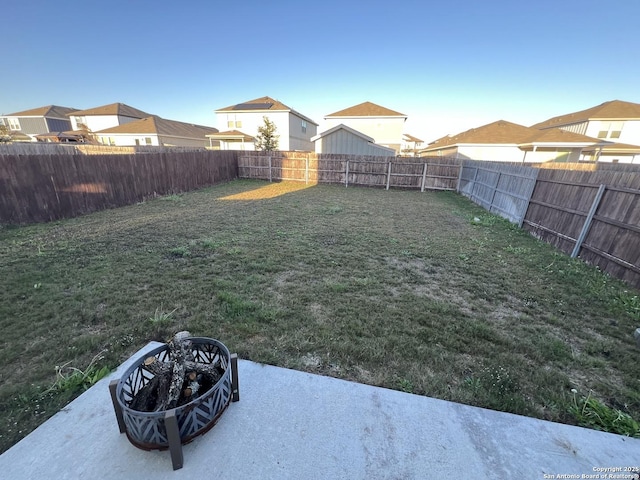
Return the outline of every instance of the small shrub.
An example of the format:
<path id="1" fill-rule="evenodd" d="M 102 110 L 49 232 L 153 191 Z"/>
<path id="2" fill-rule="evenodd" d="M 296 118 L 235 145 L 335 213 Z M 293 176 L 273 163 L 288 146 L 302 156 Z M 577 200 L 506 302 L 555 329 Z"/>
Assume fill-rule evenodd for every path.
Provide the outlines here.
<path id="1" fill-rule="evenodd" d="M 173 314 L 178 309 L 175 309 L 170 312 L 165 312 L 161 307 L 156 308 L 153 316 L 148 319 L 152 324 L 157 325 L 167 323 L 169 322 Z"/>
<path id="2" fill-rule="evenodd" d="M 110 369 L 106 366 L 98 367 L 96 363 L 103 359 L 103 351 L 93 357 L 93 358 L 85 370 L 70 366 L 71 362 L 68 362 L 61 366 L 56 366 L 56 380 L 52 386 L 43 393 L 43 395 L 53 391 L 64 392 L 73 392 L 86 390 L 110 373 Z"/>
<path id="3" fill-rule="evenodd" d="M 188 257 L 192 254 L 191 253 L 188 247 L 184 246 L 180 246 L 174 248 L 170 250 L 171 255 L 177 257 Z"/>
<path id="4" fill-rule="evenodd" d="M 576 389 L 572 389 L 573 396 L 573 400 L 568 410 L 570 414 L 574 417 L 580 426 L 602 431 L 633 437 L 640 438 L 640 424 L 629 415 L 619 410 L 609 407 L 592 396 L 591 391 L 587 397 L 582 396 L 578 397 Z"/>

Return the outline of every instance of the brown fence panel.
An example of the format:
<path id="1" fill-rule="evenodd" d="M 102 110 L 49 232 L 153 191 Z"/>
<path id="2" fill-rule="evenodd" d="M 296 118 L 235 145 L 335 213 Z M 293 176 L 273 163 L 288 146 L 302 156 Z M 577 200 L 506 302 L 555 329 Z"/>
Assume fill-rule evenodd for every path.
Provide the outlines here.
<path id="1" fill-rule="evenodd" d="M 48 155 L 0 155 L 0 223 L 26 223 L 39 222 L 74 216 L 92 211 L 135 203 L 150 196 L 182 192 L 237 178 L 237 163 L 236 152 L 194 151 L 176 152 L 167 151 L 146 154 L 92 155 L 75 154 L 71 155 L 54 154 Z"/>
<path id="2" fill-rule="evenodd" d="M 598 168 L 589 170 L 573 170 L 541 169 L 524 222 L 524 227 L 535 236 L 555 246 L 566 253 L 580 258 L 625 281 L 636 287 L 640 287 L 640 173 L 636 168 Z"/>
<path id="3" fill-rule="evenodd" d="M 304 152 L 278 152 L 240 152 L 238 159 L 239 177 L 261 179 L 272 181 L 280 180 L 303 181 L 307 183 L 331 183 L 349 185 L 391 188 L 402 188 L 442 190 L 456 190 L 461 162 L 451 158 L 409 158 L 383 157 L 367 155 L 320 154 Z"/>

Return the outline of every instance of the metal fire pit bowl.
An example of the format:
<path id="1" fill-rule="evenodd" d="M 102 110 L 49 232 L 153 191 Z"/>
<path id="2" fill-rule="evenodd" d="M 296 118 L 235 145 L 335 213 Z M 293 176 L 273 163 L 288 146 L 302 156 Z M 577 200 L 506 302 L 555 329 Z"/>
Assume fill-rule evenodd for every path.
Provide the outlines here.
<path id="1" fill-rule="evenodd" d="M 224 373 L 217 383 L 190 402 L 170 410 L 151 412 L 144 412 L 131 409 L 129 405 L 137 392 L 150 382 L 154 375 L 142 367 L 146 357 L 155 356 L 160 362 L 169 361 L 169 346 L 165 345 L 158 347 L 136 360 L 120 379 L 112 381 L 109 387 L 120 431 L 126 434 L 130 442 L 137 447 L 146 450 L 170 450 L 174 470 L 181 468 L 183 464 L 182 446 L 213 427 L 231 401 L 239 401 L 239 396 L 236 354 L 231 355 L 225 345 L 218 340 L 202 337 L 190 337 L 194 359 L 198 362 L 212 364 L 219 362 Z"/>

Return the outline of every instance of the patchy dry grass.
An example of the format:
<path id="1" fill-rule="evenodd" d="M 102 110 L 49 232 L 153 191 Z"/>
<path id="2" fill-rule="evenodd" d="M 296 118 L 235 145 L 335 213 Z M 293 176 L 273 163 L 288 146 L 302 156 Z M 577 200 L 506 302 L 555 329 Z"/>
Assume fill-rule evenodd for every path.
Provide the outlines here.
<path id="1" fill-rule="evenodd" d="M 83 371 L 100 351 L 103 358 L 97 367 L 114 367 L 150 340 L 164 340 L 177 330 L 188 329 L 194 334 L 219 338 L 242 358 L 570 424 L 580 421 L 570 412 L 575 400 L 572 388 L 636 419 L 640 418 L 640 369 L 632 334 L 640 320 L 638 294 L 594 269 L 570 259 L 453 193 L 402 191 L 237 181 L 225 185 L 44 225 L 0 228 L 0 364 L 0 452 L 6 449 L 63 406 L 78 392 L 50 388 L 56 380 L 56 366 L 67 365 Z"/>

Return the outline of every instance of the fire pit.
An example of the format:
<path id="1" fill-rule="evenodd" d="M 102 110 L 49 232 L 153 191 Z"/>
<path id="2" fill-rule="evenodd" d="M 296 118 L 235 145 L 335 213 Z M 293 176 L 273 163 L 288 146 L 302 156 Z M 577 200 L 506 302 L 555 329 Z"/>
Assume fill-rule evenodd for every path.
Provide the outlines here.
<path id="1" fill-rule="evenodd" d="M 170 450 L 174 470 L 183 467 L 182 445 L 205 433 L 214 426 L 231 401 L 239 401 L 237 366 L 237 355 L 231 355 L 225 345 L 217 340 L 203 337 L 192 337 L 186 332 L 180 332 L 167 344 L 156 348 L 143 357 L 138 358 L 120 379 L 111 382 L 110 389 L 120 433 L 125 433 L 132 444 L 139 448 L 147 450 Z"/>

